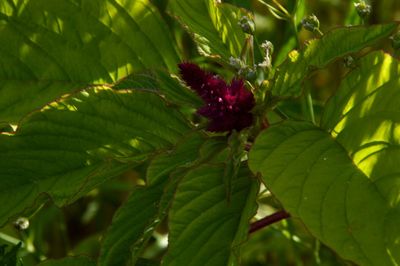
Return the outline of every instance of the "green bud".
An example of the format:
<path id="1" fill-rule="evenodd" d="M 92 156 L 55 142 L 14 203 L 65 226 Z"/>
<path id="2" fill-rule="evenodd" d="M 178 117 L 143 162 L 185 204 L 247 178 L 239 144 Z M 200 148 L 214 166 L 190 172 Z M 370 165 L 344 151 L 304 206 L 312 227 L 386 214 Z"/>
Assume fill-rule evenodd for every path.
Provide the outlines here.
<path id="1" fill-rule="evenodd" d="M 229 64 L 234 68 L 237 70 L 239 70 L 245 67 L 245 66 L 244 62 L 240 59 L 239 58 L 235 58 L 231 56 L 229 59 Z"/>
<path id="2" fill-rule="evenodd" d="M 27 218 L 23 217 L 19 217 L 14 223 L 14 227 L 20 231 L 22 231 L 28 229 L 29 225 L 29 220 Z"/>
<path id="3" fill-rule="evenodd" d="M 253 20 L 247 16 L 244 16 L 239 20 L 238 24 L 241 28 L 243 31 L 244 32 L 253 35 L 255 31 L 255 24 Z"/>
<path id="4" fill-rule="evenodd" d="M 312 32 L 319 31 L 319 26 L 320 24 L 318 18 L 313 14 L 307 17 L 303 18 L 301 22 L 302 26 L 307 30 Z"/>
<path id="5" fill-rule="evenodd" d="M 400 31 L 399 31 L 392 36 L 390 38 L 392 41 L 392 47 L 397 50 L 398 49 L 400 49 Z"/>
<path id="6" fill-rule="evenodd" d="M 357 12 L 359 16 L 363 19 L 367 18 L 370 15 L 372 7 L 366 3 L 362 0 L 360 0 L 360 1 L 354 4 Z"/>
<path id="7" fill-rule="evenodd" d="M 352 68 L 354 65 L 354 58 L 351 56 L 347 56 L 343 58 L 343 62 L 345 66 L 345 67 L 350 68 Z"/>

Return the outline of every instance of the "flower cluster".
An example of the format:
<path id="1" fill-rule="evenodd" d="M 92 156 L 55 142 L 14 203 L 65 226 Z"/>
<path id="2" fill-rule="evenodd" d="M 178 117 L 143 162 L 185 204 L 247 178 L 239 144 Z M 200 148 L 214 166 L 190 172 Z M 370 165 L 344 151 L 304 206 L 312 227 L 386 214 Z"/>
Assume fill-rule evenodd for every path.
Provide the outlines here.
<path id="1" fill-rule="evenodd" d="M 245 88 L 243 80 L 239 79 L 233 79 L 230 84 L 226 84 L 226 82 L 217 76 L 206 72 L 194 63 L 180 63 L 179 67 L 181 75 L 186 84 L 198 94 L 206 104 L 196 112 L 210 120 L 207 130 L 214 132 L 222 132 L 236 130 L 238 131 L 251 125 L 254 117 L 250 111 L 254 107 L 255 101 L 252 93 Z"/>

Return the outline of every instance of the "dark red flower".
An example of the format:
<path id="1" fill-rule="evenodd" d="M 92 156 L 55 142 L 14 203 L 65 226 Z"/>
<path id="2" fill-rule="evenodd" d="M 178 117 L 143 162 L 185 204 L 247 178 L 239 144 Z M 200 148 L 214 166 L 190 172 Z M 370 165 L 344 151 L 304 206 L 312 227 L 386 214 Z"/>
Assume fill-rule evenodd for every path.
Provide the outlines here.
<path id="1" fill-rule="evenodd" d="M 252 93 L 245 88 L 243 80 L 239 79 L 234 79 L 229 85 L 223 80 L 217 76 L 210 73 L 206 72 L 196 65 L 191 63 L 181 63 L 179 66 L 181 75 L 186 84 L 195 91 L 204 100 L 205 105 L 200 108 L 197 113 L 211 120 L 208 127 L 208 131 L 219 132 L 231 131 L 234 129 L 238 131 L 251 125 L 253 120 L 253 116 L 250 111 L 254 107 L 255 101 Z"/>

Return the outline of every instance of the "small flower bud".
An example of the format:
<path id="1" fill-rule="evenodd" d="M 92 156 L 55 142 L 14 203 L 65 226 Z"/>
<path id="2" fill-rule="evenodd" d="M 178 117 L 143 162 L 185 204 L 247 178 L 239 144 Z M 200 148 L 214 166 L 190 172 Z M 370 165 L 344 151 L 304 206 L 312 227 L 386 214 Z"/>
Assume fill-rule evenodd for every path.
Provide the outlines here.
<path id="1" fill-rule="evenodd" d="M 17 230 L 22 231 L 28 229 L 29 225 L 29 220 L 27 218 L 23 217 L 19 217 L 14 223 L 14 226 Z"/>
<path id="2" fill-rule="evenodd" d="M 360 1 L 354 4 L 357 12 L 359 16 L 363 19 L 367 18 L 370 15 L 371 11 L 371 5 L 366 4 L 365 1 L 361 0 Z"/>
<path id="3" fill-rule="evenodd" d="M 229 64 L 234 68 L 237 70 L 239 70 L 243 68 L 244 66 L 245 68 L 245 66 L 244 62 L 240 59 L 239 58 L 235 58 L 231 56 L 229 59 Z"/>
<path id="4" fill-rule="evenodd" d="M 255 31 L 255 24 L 253 20 L 247 16 L 243 16 L 239 21 L 238 24 L 244 32 L 253 35 Z"/>
<path id="5" fill-rule="evenodd" d="M 312 32 L 319 31 L 319 21 L 317 17 L 313 14 L 307 17 L 303 18 L 301 22 L 302 26 L 307 30 Z"/>
<path id="6" fill-rule="evenodd" d="M 392 41 L 392 47 L 397 50 L 398 49 L 400 49 L 400 31 L 399 31 L 392 36 L 390 38 Z"/>
<path id="7" fill-rule="evenodd" d="M 346 56 L 345 58 L 344 56 L 343 62 L 345 67 L 350 68 L 354 66 L 354 58 L 351 56 Z"/>
<path id="8" fill-rule="evenodd" d="M 270 89 L 270 82 L 268 80 L 264 80 L 264 82 L 263 80 L 260 86 L 263 91 L 266 91 Z"/>

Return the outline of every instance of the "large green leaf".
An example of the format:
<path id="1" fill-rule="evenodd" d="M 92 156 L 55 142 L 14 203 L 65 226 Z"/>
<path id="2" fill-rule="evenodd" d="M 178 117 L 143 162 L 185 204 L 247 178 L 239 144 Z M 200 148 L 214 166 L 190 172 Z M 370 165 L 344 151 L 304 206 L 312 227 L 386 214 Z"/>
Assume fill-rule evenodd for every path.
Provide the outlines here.
<path id="1" fill-rule="evenodd" d="M 169 176 L 180 167 L 186 167 L 196 160 L 199 156 L 199 152 L 197 152 L 205 141 L 204 137 L 196 132 L 194 132 L 177 144 L 175 148 L 167 151 L 156 156 L 151 162 L 147 172 L 147 186 L 142 188 L 135 189 L 132 193 L 128 200 L 117 212 L 113 219 L 113 222 L 104 238 L 101 253 L 99 260 L 99 265 L 124 265 L 129 261 L 130 264 L 136 265 L 137 259 L 148 239 L 152 234 L 155 227 L 166 215 L 166 210 L 169 206 L 178 180 L 180 179 L 180 175 Z"/>
<path id="2" fill-rule="evenodd" d="M 302 92 L 302 83 L 310 71 L 316 68 L 322 68 L 339 57 L 356 52 L 364 48 L 372 45 L 381 39 L 389 36 L 398 25 L 393 23 L 385 25 L 377 25 L 366 27 L 362 26 L 338 28 L 329 32 L 319 39 L 313 40 L 309 43 L 305 49 L 299 52 L 295 50 L 290 53 L 287 60 L 277 69 L 274 85 L 272 89 L 273 95 L 283 97 L 300 96 Z"/>
<path id="3" fill-rule="evenodd" d="M 239 245 L 247 237 L 249 222 L 255 211 L 255 200 L 258 190 L 258 185 L 246 168 L 242 168 L 232 181 L 232 188 L 230 200 L 227 199 L 224 176 L 225 164 L 204 164 L 190 171 L 182 180 L 178 186 L 169 216 L 169 246 L 168 251 L 163 261 L 163 265 L 185 265 L 200 266 L 207 265 L 211 266 L 236 265 Z"/>
<path id="4" fill-rule="evenodd" d="M 322 126 L 332 134 L 341 145 L 345 148 L 355 164 L 374 182 L 376 188 L 385 199 L 390 209 L 386 215 L 387 221 L 386 231 L 388 252 L 392 254 L 396 261 L 400 263 L 400 252 L 398 242 L 394 242 L 400 238 L 400 230 L 395 224 L 400 222 L 400 173 L 398 169 L 398 163 L 400 159 L 400 130 L 399 126 L 400 118 L 400 67 L 399 62 L 390 55 L 382 52 L 375 52 L 364 57 L 357 63 L 358 67 L 351 72 L 342 83 L 337 94 L 330 100 L 326 107 L 322 120 Z"/>
<path id="5" fill-rule="evenodd" d="M 353 261 L 361 265 L 396 265 L 394 261 L 400 262 L 396 257 L 400 252 L 400 248 L 396 243 L 400 231 L 393 226 L 399 223 L 400 213 L 389 206 L 383 194 L 379 192 L 376 185 L 354 165 L 341 145 L 334 141 L 329 134 L 310 124 L 301 122 L 289 122 L 280 126 L 271 128 L 262 133 L 258 138 L 250 154 L 250 166 L 253 172 L 260 172 L 263 176 L 265 183 L 282 203 L 285 208 L 295 217 L 299 217 L 313 234 L 336 251 L 342 257 Z"/>
<path id="6" fill-rule="evenodd" d="M 0 201 L 3 205 L 0 211 L 0 224 L 5 222 L 9 217 L 23 210 L 41 193 L 47 193 L 58 203 L 65 203 L 78 197 L 103 181 L 116 175 L 156 151 L 172 147 L 190 129 L 180 113 L 172 108 L 159 96 L 149 92 L 130 90 L 118 91 L 102 88 L 94 88 L 74 95 L 64 101 L 55 102 L 42 110 L 32 115 L 24 121 L 15 134 L 6 134 L 0 135 L 0 147 L 2 151 L 0 155 Z"/>
<path id="7" fill-rule="evenodd" d="M 245 40 L 245 35 L 237 23 L 243 15 L 246 15 L 245 11 L 231 5 L 219 3 L 215 0 L 171 0 L 169 3 L 169 10 L 189 31 L 192 34 L 201 54 L 207 56 L 216 57 L 228 61 L 230 56 L 239 57 L 243 45 Z"/>
<path id="8" fill-rule="evenodd" d="M 0 123 L 15 123 L 23 116 L 66 93 L 74 91 L 88 84 L 101 84 L 114 82 L 135 71 L 147 68 L 167 68 L 174 71 L 179 60 L 167 27 L 156 10 L 147 0 L 96 0 L 90 1 L 72 0 L 10 0 L 0 2 L 0 55 L 1 59 L 0 70 Z"/>
<path id="9" fill-rule="evenodd" d="M 398 265 L 400 261 L 400 230 L 398 226 L 400 222 L 400 174 L 397 167 L 400 157 L 399 108 L 400 102 L 399 79 L 400 67 L 397 60 L 391 56 L 382 52 L 374 52 L 359 60 L 356 67 L 343 81 L 337 93 L 328 103 L 322 119 L 322 129 L 306 123 L 290 122 L 268 129 L 258 137 L 250 154 L 250 167 L 255 172 L 261 172 L 266 184 L 292 215 L 301 219 L 313 234 L 330 246 L 344 258 L 351 260 L 361 265 Z"/>

